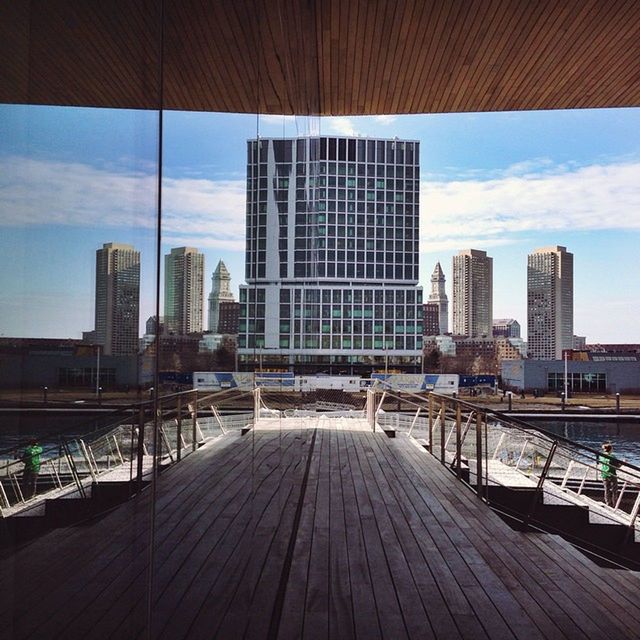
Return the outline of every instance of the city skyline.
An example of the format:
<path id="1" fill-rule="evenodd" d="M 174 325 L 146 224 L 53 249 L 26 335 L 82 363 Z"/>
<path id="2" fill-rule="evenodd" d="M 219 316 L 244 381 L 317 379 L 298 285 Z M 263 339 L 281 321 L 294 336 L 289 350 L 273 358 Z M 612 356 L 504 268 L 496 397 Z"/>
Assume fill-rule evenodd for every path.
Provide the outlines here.
<path id="1" fill-rule="evenodd" d="M 163 215 L 163 253 L 176 246 L 196 246 L 205 254 L 205 278 L 220 258 L 226 262 L 234 280 L 234 293 L 244 278 L 244 143 L 259 129 L 260 135 L 281 135 L 337 133 L 403 137 L 421 140 L 421 208 L 420 285 L 427 287 L 434 263 L 441 262 L 447 282 L 452 282 L 451 259 L 456 250 L 470 246 L 489 251 L 494 258 L 494 317 L 513 317 L 526 324 L 526 255 L 538 246 L 569 245 L 576 257 L 575 332 L 591 342 L 638 342 L 635 318 L 640 291 L 636 245 L 640 223 L 640 109 L 315 119 L 165 112 Z M 154 314 L 156 149 L 157 113 L 38 107 L 1 106 L 0 111 L 1 253 L 2 279 L 0 335 L 76 337 L 92 323 L 93 252 L 107 240 L 132 244 L 142 252 L 141 318 Z M 38 261 L 29 260 L 28 253 L 40 256 Z"/>

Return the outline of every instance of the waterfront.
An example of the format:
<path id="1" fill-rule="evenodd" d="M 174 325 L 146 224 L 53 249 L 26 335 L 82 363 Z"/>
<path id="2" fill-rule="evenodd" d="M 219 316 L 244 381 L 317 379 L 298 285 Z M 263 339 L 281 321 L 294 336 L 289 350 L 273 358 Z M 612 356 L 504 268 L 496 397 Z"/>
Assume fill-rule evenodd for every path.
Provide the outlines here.
<path id="1" fill-rule="evenodd" d="M 599 450 L 603 442 L 610 441 L 614 446 L 614 451 L 618 457 L 636 465 L 640 466 L 640 422 L 616 421 L 609 420 L 600 422 L 574 420 L 555 421 L 545 420 L 536 421 L 530 418 L 528 422 L 546 431 L 563 437 L 595 450 Z"/>

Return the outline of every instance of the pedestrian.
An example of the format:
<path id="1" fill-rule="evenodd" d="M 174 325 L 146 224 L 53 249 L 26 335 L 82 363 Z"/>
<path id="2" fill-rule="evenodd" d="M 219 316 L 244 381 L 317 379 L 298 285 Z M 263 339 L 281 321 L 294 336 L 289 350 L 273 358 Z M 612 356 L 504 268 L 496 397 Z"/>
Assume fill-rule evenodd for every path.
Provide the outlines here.
<path id="1" fill-rule="evenodd" d="M 27 500 L 33 497 L 36 492 L 37 479 L 40 471 L 41 462 L 40 457 L 43 450 L 36 438 L 32 438 L 25 449 L 21 458 L 24 465 L 22 481 L 22 488 L 23 498 Z"/>
<path id="2" fill-rule="evenodd" d="M 615 507 L 617 502 L 618 496 L 617 468 L 621 465 L 617 458 L 613 453 L 613 447 L 611 443 L 604 443 L 602 446 L 602 452 L 598 459 L 600 472 L 604 487 L 604 492 L 605 502 L 608 506 Z"/>

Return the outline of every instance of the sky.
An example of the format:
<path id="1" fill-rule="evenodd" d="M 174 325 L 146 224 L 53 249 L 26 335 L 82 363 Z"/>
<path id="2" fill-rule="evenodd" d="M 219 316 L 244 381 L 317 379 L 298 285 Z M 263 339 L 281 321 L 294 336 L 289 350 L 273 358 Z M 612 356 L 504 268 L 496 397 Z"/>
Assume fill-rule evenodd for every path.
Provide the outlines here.
<path id="1" fill-rule="evenodd" d="M 257 137 L 336 134 L 410 139 L 421 141 L 420 283 L 429 294 L 431 273 L 439 260 L 447 279 L 446 288 L 451 301 L 451 261 L 459 249 L 485 249 L 494 261 L 494 318 L 516 318 L 526 334 L 526 255 L 540 246 L 563 245 L 574 254 L 574 333 L 586 336 L 588 342 L 640 342 L 640 250 L 640 109 L 590 110 L 320 118 L 177 112 L 163 113 L 161 253 L 178 246 L 194 246 L 205 253 L 205 297 L 211 290 L 211 274 L 221 258 L 231 272 L 234 292 L 244 279 L 246 140 Z M 141 334 L 147 318 L 155 313 L 155 289 L 158 188 L 158 113 L 132 110 L 0 105 L 0 336 L 77 338 L 94 327 L 95 251 L 108 241 L 133 244 L 141 253 Z"/>

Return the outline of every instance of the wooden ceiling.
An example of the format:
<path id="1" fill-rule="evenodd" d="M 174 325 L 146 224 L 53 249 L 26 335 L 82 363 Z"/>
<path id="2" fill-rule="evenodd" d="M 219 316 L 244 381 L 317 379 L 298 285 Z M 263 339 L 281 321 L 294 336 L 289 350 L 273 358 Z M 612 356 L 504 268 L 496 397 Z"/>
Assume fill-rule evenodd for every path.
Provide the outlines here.
<path id="1" fill-rule="evenodd" d="M 458 112 L 640 106 L 640 2 L 636 0 L 163 0 L 9 0 L 0 4 L 0 102 L 11 103 L 140 108 L 234 112 L 337 115 Z"/>

